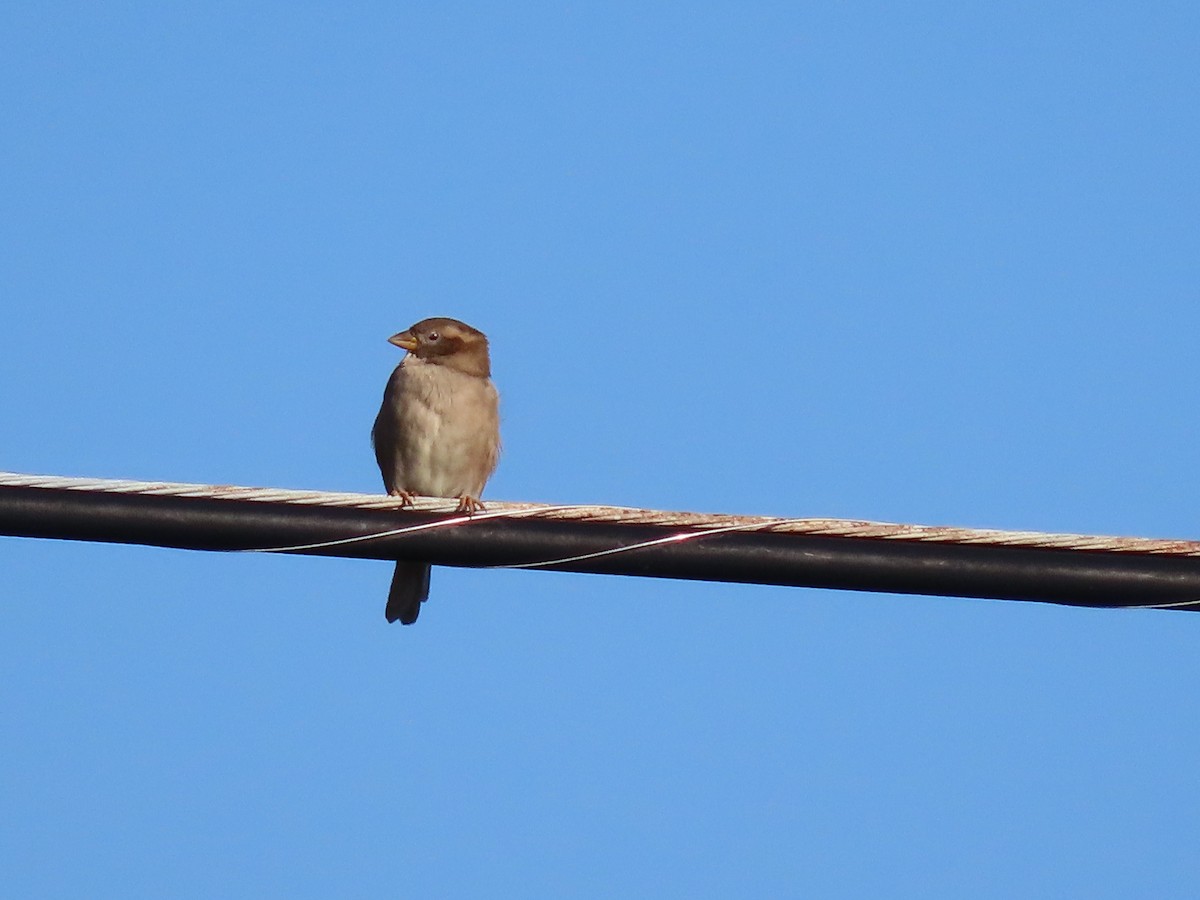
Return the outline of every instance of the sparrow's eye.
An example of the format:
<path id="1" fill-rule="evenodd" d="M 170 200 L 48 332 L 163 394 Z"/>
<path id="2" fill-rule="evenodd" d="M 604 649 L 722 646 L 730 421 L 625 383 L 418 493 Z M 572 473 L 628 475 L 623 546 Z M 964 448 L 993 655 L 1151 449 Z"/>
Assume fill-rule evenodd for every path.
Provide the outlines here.
<path id="1" fill-rule="evenodd" d="M 435 332 L 429 332 L 427 336 L 427 340 L 432 343 L 438 341 L 440 337 L 438 332 L 434 331 Z"/>

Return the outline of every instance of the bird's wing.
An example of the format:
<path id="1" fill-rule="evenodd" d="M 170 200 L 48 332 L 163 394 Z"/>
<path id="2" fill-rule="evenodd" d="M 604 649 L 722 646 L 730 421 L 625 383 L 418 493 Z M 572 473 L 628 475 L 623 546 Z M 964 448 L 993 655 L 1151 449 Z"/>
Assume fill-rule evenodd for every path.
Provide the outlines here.
<path id="1" fill-rule="evenodd" d="M 386 490 L 391 494 L 397 493 L 398 487 L 395 480 L 397 468 L 397 456 L 399 452 L 400 436 L 397 432 L 398 422 L 395 405 L 403 374 L 399 366 L 389 380 L 385 390 L 382 404 L 372 429 L 371 436 L 376 458 Z"/>

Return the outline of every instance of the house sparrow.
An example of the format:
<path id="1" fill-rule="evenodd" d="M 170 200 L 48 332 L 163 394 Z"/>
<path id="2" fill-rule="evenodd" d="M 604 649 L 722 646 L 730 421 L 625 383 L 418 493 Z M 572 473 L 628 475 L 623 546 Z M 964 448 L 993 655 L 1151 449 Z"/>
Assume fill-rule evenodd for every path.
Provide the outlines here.
<path id="1" fill-rule="evenodd" d="M 390 376 L 371 437 L 387 493 L 402 498 L 402 506 L 411 504 L 414 495 L 458 498 L 460 511 L 470 512 L 483 507 L 479 499 L 487 480 L 496 467 L 500 450 L 498 394 L 491 380 L 487 336 L 455 318 L 426 318 L 388 340 L 408 353 Z M 430 567 L 427 563 L 401 561 L 396 564 L 385 612 L 388 622 L 414 623 L 429 592 Z"/>

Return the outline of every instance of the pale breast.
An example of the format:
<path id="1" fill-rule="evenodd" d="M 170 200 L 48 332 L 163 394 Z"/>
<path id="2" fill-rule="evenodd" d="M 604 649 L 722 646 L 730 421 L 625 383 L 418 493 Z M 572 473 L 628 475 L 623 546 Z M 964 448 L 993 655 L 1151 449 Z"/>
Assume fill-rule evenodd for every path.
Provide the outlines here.
<path id="1" fill-rule="evenodd" d="M 498 393 L 490 380 L 410 357 L 393 373 L 376 426 L 376 441 L 394 439 L 394 454 L 389 454 L 396 488 L 421 495 L 451 497 L 466 495 L 478 497 L 496 465 L 499 452 Z"/>

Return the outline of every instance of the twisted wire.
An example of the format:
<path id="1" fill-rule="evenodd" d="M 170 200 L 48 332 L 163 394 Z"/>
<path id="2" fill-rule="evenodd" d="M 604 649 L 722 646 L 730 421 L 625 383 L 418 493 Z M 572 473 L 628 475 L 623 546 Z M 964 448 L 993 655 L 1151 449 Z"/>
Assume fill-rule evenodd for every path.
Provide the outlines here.
<path id="1" fill-rule="evenodd" d="M 491 519 L 517 518 L 651 526 L 684 530 L 663 537 L 580 557 L 591 558 L 642 547 L 737 531 L 751 531 L 949 544 L 980 545 L 1200 557 L 1200 541 L 938 526 L 824 518 L 788 518 L 668 511 L 585 504 L 559 505 L 489 501 L 485 511 L 331 542 L 285 547 L 260 548 L 258 552 L 310 549 L 432 529 L 463 526 Z M 106 493 L 198 498 L 251 503 L 273 503 L 367 509 L 401 509 L 401 499 L 388 495 L 219 485 L 67 477 L 0 472 L 0 486 L 39 488 Z M 418 497 L 410 508 L 418 512 L 456 513 L 457 500 Z M 511 566 L 530 568 L 578 560 L 573 557 Z"/>

